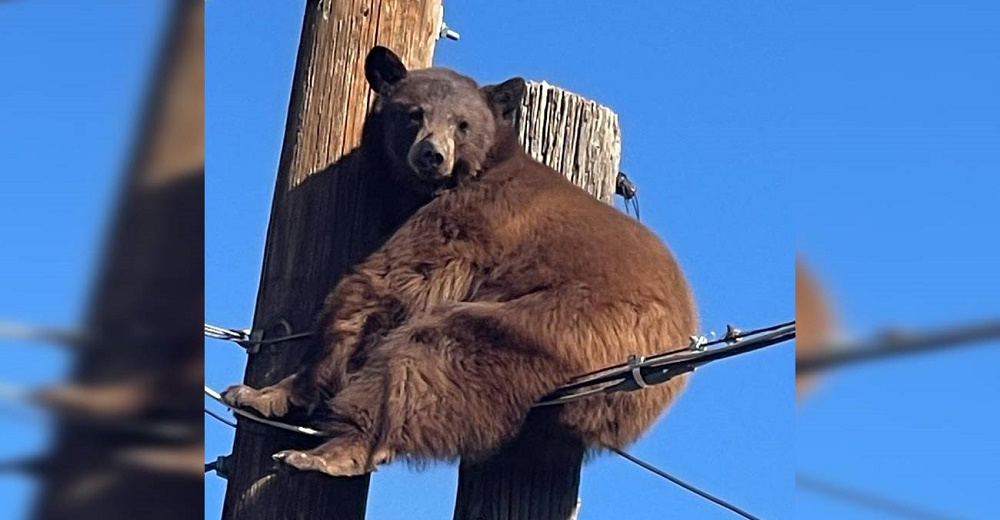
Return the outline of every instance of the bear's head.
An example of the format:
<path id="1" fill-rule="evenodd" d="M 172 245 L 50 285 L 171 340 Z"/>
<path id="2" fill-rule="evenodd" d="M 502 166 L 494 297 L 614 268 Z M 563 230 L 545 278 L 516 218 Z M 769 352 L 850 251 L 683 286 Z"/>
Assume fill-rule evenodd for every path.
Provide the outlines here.
<path id="1" fill-rule="evenodd" d="M 365 63 L 366 80 L 378 96 L 372 115 L 379 121 L 373 137 L 376 143 L 367 142 L 365 146 L 377 146 L 393 174 L 418 191 L 428 193 L 451 187 L 466 179 L 475 178 L 488 164 L 493 149 L 504 139 L 510 139 L 513 118 L 524 94 L 525 82 L 520 78 L 513 78 L 500 84 L 480 87 L 474 80 L 448 69 L 438 68 L 408 70 L 397 55 L 385 47 L 376 46 L 367 55 Z"/>

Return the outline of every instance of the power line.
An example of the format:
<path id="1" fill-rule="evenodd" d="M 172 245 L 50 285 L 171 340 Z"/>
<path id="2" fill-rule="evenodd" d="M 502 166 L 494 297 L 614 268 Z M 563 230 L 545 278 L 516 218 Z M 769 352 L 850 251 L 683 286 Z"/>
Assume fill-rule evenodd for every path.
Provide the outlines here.
<path id="1" fill-rule="evenodd" d="M 798 357 L 796 364 L 796 373 L 800 375 L 841 367 L 852 364 L 891 358 L 966 345 L 992 339 L 1000 338 L 1000 320 L 982 323 L 969 324 L 918 333 L 884 332 L 867 341 L 815 349 Z M 901 518 L 913 520 L 955 520 L 955 518 L 928 511 L 911 505 L 800 473 L 795 479 L 798 487 L 827 497 Z"/>
<path id="2" fill-rule="evenodd" d="M 795 322 L 792 321 L 744 333 L 730 325 L 724 338 L 709 342 L 703 337 L 692 337 L 691 345 L 643 360 L 632 357 L 628 363 L 608 368 L 582 376 L 556 393 L 535 406 L 559 404 L 583 398 L 596 393 L 633 390 L 661 383 L 705 364 L 768 347 L 793 339 L 795 335 Z M 691 485 L 621 450 L 610 448 L 613 452 L 695 494 L 727 509 L 749 520 L 760 519 L 731 504 Z M 219 393 L 205 385 L 205 394 L 240 416 L 250 420 L 282 429 L 324 438 L 329 434 L 310 428 L 292 425 L 264 418 L 254 413 L 231 406 L 223 401 Z M 205 408 L 206 413 L 220 421 L 233 427 L 237 425 Z M 214 470 L 218 473 L 218 462 L 205 464 L 205 473 Z M 212 327 L 221 331 L 216 336 L 237 336 L 224 332 L 236 330 Z M 709 350 L 708 345 L 726 343 L 725 347 Z"/>
<path id="3" fill-rule="evenodd" d="M 146 437 L 170 442 L 197 439 L 203 437 L 201 430 L 185 422 L 177 421 L 144 419 L 128 417 L 105 416 L 91 412 L 61 408 L 38 398 L 38 393 L 30 389 L 10 385 L 0 382 L 0 401 L 5 401 L 34 406 L 54 415 L 58 420 L 80 426 L 104 431 L 109 433 L 124 434 Z"/>
<path id="4" fill-rule="evenodd" d="M 250 340 L 242 342 L 247 345 L 266 345 L 280 343 L 313 336 L 312 332 L 301 332 L 273 338 L 257 340 Z"/>
<path id="5" fill-rule="evenodd" d="M 0 338 L 20 339 L 25 340 L 37 341 L 62 345 L 73 345 L 80 344 L 83 339 L 83 335 L 77 331 L 52 327 L 36 326 L 7 322 L 0 322 Z"/>
<path id="6" fill-rule="evenodd" d="M 248 329 L 236 329 L 221 327 L 204 322 L 204 335 L 209 338 L 228 341 L 235 343 L 247 350 L 251 353 L 255 353 L 260 346 L 276 344 L 314 336 L 312 332 L 308 332 L 290 333 L 286 335 L 273 338 L 255 340 L 251 338 L 251 331 Z"/>
<path id="7" fill-rule="evenodd" d="M 705 337 L 693 337 L 692 345 L 686 348 L 677 349 L 643 359 L 633 358 L 627 363 L 610 367 L 578 377 L 546 397 L 534 406 L 556 405 L 601 393 L 612 393 L 620 391 L 631 391 L 663 383 L 677 376 L 712 362 L 770 347 L 789 341 L 795 337 L 795 321 L 784 323 L 747 332 L 743 332 L 730 326 L 725 337 L 711 342 L 699 342 Z M 724 343 L 724 347 L 712 349 L 706 347 Z"/>
<path id="8" fill-rule="evenodd" d="M 534 405 L 536 407 L 562 404 L 598 394 L 631 391 L 663 383 L 679 375 L 711 362 L 777 345 L 795 338 L 795 320 L 744 332 L 730 325 L 724 337 L 711 341 L 702 336 L 692 336 L 689 346 L 671 350 L 645 358 L 631 357 L 627 363 L 619 364 L 578 376 Z M 235 339 L 245 337 L 243 331 L 216 326 L 205 323 L 206 336 L 235 342 L 245 347 L 249 344 L 272 344 L 312 336 L 312 332 L 302 332 L 253 342 Z M 727 346 L 709 350 L 708 347 L 722 344 Z"/>
<path id="9" fill-rule="evenodd" d="M 234 413 L 253 421 L 289 431 L 320 437 L 328 437 L 329 434 L 308 427 L 298 426 L 271 420 L 239 408 L 233 407 L 228 404 L 222 399 L 220 394 L 206 385 L 203 392 L 212 399 L 225 406 Z"/>
<path id="10" fill-rule="evenodd" d="M 769 347 L 791 340 L 795 337 L 795 322 L 791 321 L 747 332 L 743 332 L 731 326 L 727 328 L 727 333 L 723 338 L 709 342 L 704 341 L 704 337 L 692 337 L 692 346 L 674 350 L 642 360 L 631 358 L 629 363 L 617 365 L 580 376 L 549 395 L 534 406 L 558 405 L 601 393 L 610 393 L 620 391 L 631 391 L 662 383 L 705 364 Z M 322 432 L 311 428 L 293 425 L 267 419 L 248 411 L 231 406 L 222 399 L 221 394 L 206 385 L 203 393 L 236 414 L 249 420 L 287 430 L 314 436 L 327 436 Z M 724 348 L 707 349 L 708 345 L 728 343 Z M 213 328 L 232 331 L 237 329 Z M 706 349 L 692 351 L 691 348 Z M 298 336 L 305 333 L 289 335 Z"/>
<path id="11" fill-rule="evenodd" d="M 624 451 L 614 448 L 609 448 L 616 454 L 656 474 L 697 495 L 721 506 L 749 520 L 761 520 L 739 508 L 653 466 Z M 279 428 L 318 437 L 328 437 L 328 434 L 309 428 L 287 424 L 263 418 L 255 414 L 230 406 L 223 401 L 218 393 L 205 385 L 205 394 L 224 405 L 233 412 L 253 421 Z M 223 423 L 235 428 L 237 424 L 205 408 L 205 412 Z M 215 461 L 205 464 L 205 473 L 212 471 L 219 473 L 221 457 Z"/>
<path id="12" fill-rule="evenodd" d="M 665 382 L 672 378 L 709 363 L 786 342 L 795 337 L 795 322 L 791 321 L 747 332 L 729 326 L 724 337 L 710 342 L 704 336 L 694 336 L 687 347 L 672 350 L 645 359 L 631 356 L 628 362 L 579 376 L 534 406 L 557 405 L 600 393 L 637 390 Z M 749 520 L 759 520 L 745 511 L 689 484 L 623 451 L 612 448 L 613 452 L 695 494 L 721 506 Z M 243 418 L 289 431 L 320 437 L 329 435 L 314 429 L 270 420 L 248 411 L 233 407 L 224 402 L 219 393 L 205 385 L 204 393 Z M 206 336 L 236 342 L 245 347 L 247 334 L 243 331 L 215 326 L 205 323 Z M 312 333 L 298 333 L 267 340 L 272 344 L 308 336 Z M 236 428 L 236 424 L 206 409 L 206 413 L 224 423 Z M 205 473 L 218 469 L 216 463 L 206 463 Z M 708 346 L 726 344 L 726 346 L 709 350 Z M 265 344 L 263 340 L 256 344 Z"/>
<path id="13" fill-rule="evenodd" d="M 237 426 L 236 422 L 226 418 L 219 414 L 205 407 L 204 411 L 206 414 L 224 424 L 230 426 L 234 428 Z"/>
<path id="14" fill-rule="evenodd" d="M 249 340 L 249 331 L 247 330 L 232 329 L 220 327 L 208 323 L 204 323 L 204 333 L 206 337 L 210 337 L 216 339 L 240 342 L 239 341 Z"/>
<path id="15" fill-rule="evenodd" d="M 854 344 L 848 347 L 826 348 L 815 349 L 814 353 L 805 353 L 796 360 L 796 373 L 800 375 L 822 370 L 840 367 L 845 365 L 925 352 L 940 349 L 957 347 L 994 339 L 1000 339 L 1000 320 L 915 333 L 890 332 L 882 334 L 871 340 Z"/>
<path id="16" fill-rule="evenodd" d="M 692 485 L 624 451 L 612 447 L 611 450 L 620 456 L 661 477 L 701 497 L 725 508 L 749 520 L 761 520 L 754 516 L 740 508 Z"/>
<path id="17" fill-rule="evenodd" d="M 816 477 L 799 473 L 796 477 L 796 484 L 798 488 L 804 489 L 845 502 L 875 510 L 901 518 L 912 520 L 958 520 L 954 517 L 946 516 L 932 512 L 870 493 L 832 483 Z"/>

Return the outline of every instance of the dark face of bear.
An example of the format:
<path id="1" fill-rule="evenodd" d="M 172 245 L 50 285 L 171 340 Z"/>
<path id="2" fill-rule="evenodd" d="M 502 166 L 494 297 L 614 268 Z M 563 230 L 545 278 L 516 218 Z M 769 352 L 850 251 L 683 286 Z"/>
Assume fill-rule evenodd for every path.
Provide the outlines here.
<path id="1" fill-rule="evenodd" d="M 447 69 L 433 68 L 409 71 L 392 51 L 383 47 L 374 47 L 368 55 L 365 64 L 366 79 L 378 96 L 375 111 L 381 119 L 382 145 L 393 170 L 415 182 L 410 183 L 422 191 L 430 192 L 453 186 L 463 178 L 474 178 L 482 169 L 497 136 L 497 123 L 510 124 L 523 96 L 525 85 L 523 79 L 515 78 L 500 84 L 481 88 L 471 79 Z"/>

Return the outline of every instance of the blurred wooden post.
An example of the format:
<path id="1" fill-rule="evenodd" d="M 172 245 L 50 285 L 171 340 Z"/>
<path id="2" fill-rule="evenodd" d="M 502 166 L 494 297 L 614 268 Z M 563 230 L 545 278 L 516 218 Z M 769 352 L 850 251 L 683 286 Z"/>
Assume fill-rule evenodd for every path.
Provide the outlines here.
<path id="1" fill-rule="evenodd" d="M 454 519 L 459 520 L 568 520 L 577 516 L 578 492 L 583 455 L 582 446 L 567 445 L 564 441 L 533 432 L 529 429 L 489 461 L 476 464 L 464 462 L 460 465 L 458 491 Z M 599 199 L 609 204 L 613 203 L 621 153 L 620 130 L 617 115 L 609 109 L 565 90 L 543 83 L 529 83 L 517 120 L 520 139 L 529 155 L 558 171 Z M 546 420 L 544 415 L 556 412 L 551 408 L 541 408 L 529 417 L 528 423 Z"/>
<path id="2" fill-rule="evenodd" d="M 348 268 L 379 246 L 379 224 L 386 209 L 366 194 L 367 186 L 361 156 L 357 151 L 363 123 L 373 98 L 364 76 L 364 57 L 376 43 L 393 49 L 410 69 L 430 66 L 442 13 L 441 0 L 309 0 L 306 7 L 270 220 L 253 327 L 256 336 L 267 338 L 310 329 L 327 293 Z M 364 518 L 369 478 L 333 478 L 314 472 L 274 472 L 273 453 L 285 449 L 313 446 L 318 440 L 240 421 L 234 444 L 232 470 L 225 497 L 223 519 L 298 519 L 355 520 Z M 290 342 L 264 347 L 249 357 L 244 382 L 257 388 L 275 383 L 293 371 L 303 352 L 304 342 Z"/>
<path id="3" fill-rule="evenodd" d="M 204 19 L 202 2 L 186 0 L 173 3 L 134 144 L 123 173 L 122 188 L 105 240 L 102 258 L 83 322 L 83 348 L 75 349 L 70 381 L 41 390 L 34 398 L 59 412 L 52 449 L 42 465 L 40 488 L 31 517 L 35 520 L 90 519 L 123 520 L 128 519 L 171 520 L 202 515 L 203 420 L 198 387 L 203 379 L 203 340 L 198 329 L 203 316 L 204 286 L 203 165 Z M 180 436 L 168 436 L 166 424 Z"/>

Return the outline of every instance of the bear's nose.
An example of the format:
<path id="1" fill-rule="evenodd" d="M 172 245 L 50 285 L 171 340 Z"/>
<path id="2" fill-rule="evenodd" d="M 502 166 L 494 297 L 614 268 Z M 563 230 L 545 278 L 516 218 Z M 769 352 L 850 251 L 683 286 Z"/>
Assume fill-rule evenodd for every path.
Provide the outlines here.
<path id="1" fill-rule="evenodd" d="M 420 151 L 420 159 L 424 166 L 436 168 L 440 166 L 444 161 L 444 156 L 436 148 L 433 144 L 426 142 L 422 144 L 422 148 Z"/>

